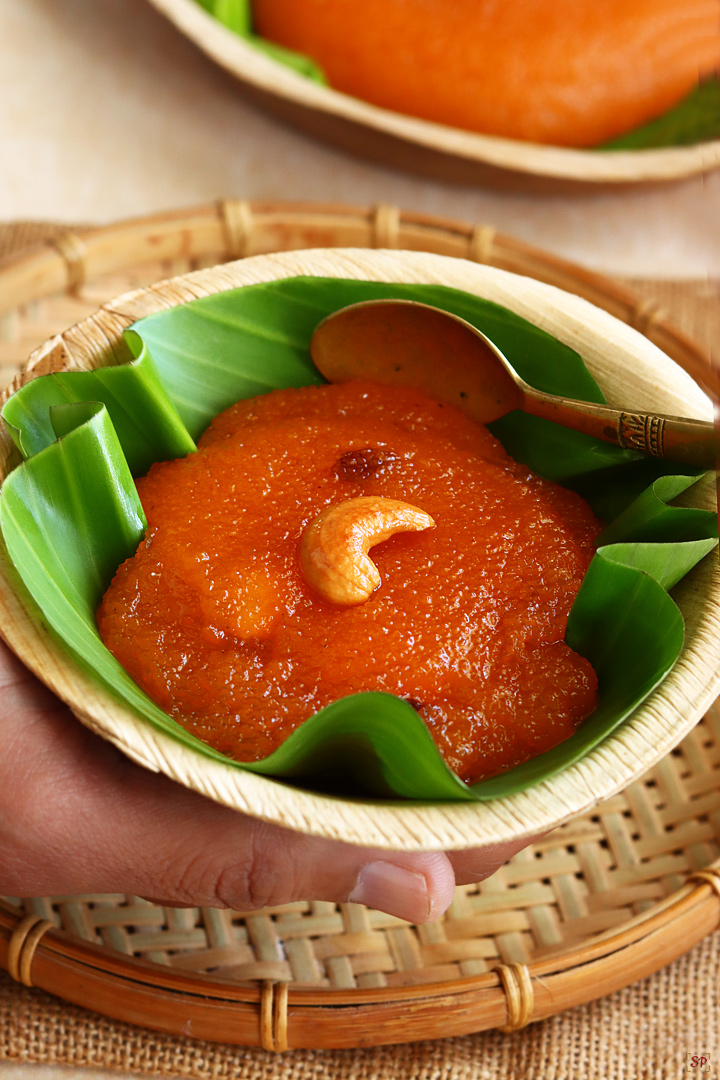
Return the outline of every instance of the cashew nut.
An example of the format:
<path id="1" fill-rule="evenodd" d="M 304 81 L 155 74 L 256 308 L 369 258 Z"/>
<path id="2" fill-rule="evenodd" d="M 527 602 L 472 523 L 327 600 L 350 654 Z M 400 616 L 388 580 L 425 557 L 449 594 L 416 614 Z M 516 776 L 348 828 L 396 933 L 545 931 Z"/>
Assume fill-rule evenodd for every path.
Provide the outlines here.
<path id="1" fill-rule="evenodd" d="M 434 520 L 423 511 L 407 503 L 382 497 L 368 496 L 351 499 L 328 508 L 306 527 L 301 540 L 299 559 L 301 571 L 308 584 L 327 602 L 344 606 L 351 606 L 365 602 L 381 582 L 379 571 L 367 554 L 371 547 L 389 538 L 396 532 L 419 531 L 434 527 Z"/>

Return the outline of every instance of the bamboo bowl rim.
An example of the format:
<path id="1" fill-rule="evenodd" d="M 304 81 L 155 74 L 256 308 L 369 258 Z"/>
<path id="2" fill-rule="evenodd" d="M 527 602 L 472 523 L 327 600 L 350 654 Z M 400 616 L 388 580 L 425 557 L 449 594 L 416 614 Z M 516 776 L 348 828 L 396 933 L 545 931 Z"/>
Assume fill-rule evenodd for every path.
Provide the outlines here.
<path id="1" fill-rule="evenodd" d="M 478 165 L 480 179 L 494 182 L 513 174 L 530 180 L 587 185 L 620 185 L 672 181 L 720 168 L 720 139 L 680 147 L 604 152 L 560 147 L 480 134 L 402 114 L 366 102 L 310 80 L 253 47 L 207 12 L 196 0 L 149 0 L 176 28 L 229 73 L 267 99 L 288 102 L 295 111 L 294 120 L 304 113 L 303 125 L 312 130 L 311 114 L 327 117 L 331 122 L 396 140 L 401 145 L 445 157 L 444 178 L 451 178 L 452 162 L 466 167 L 462 178 L 467 179 L 467 166 Z M 335 127 L 315 132 L 322 137 L 363 154 L 362 146 L 339 139 Z M 400 153 L 396 164 L 405 169 L 413 166 Z M 380 142 L 372 156 L 385 156 Z"/>
<path id="2" fill-rule="evenodd" d="M 715 559 L 706 559 L 680 589 L 693 619 L 688 624 L 688 644 L 672 672 L 633 717 L 589 755 L 554 778 L 521 793 L 487 803 L 416 805 L 345 799 L 313 794 L 204 758 L 136 717 L 99 687 L 27 614 L 7 565 L 0 576 L 0 630 L 24 662 L 44 679 L 85 723 L 146 767 L 159 771 L 213 799 L 276 824 L 343 841 L 389 849 L 448 850 L 493 843 L 546 831 L 619 791 L 677 744 L 720 692 L 720 572 Z M 125 327 L 144 315 L 225 289 L 304 274 L 390 281 L 424 281 L 464 289 L 508 306 L 576 348 L 602 384 L 618 367 L 612 356 L 622 355 L 623 378 L 632 370 L 631 389 L 652 407 L 708 416 L 709 402 L 684 371 L 639 333 L 583 300 L 545 284 L 490 267 L 423 253 L 338 249 L 294 252 L 260 256 L 192 273 L 123 295 L 36 351 L 30 361 L 30 372 L 103 363 Z M 708 594 L 704 607 L 691 606 L 696 592 Z"/>

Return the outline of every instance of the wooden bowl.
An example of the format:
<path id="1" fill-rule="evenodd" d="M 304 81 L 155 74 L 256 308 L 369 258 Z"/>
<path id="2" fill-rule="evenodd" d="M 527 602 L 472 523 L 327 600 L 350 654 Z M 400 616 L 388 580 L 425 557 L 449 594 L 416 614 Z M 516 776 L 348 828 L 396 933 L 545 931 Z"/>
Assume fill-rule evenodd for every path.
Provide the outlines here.
<path id="1" fill-rule="evenodd" d="M 707 557 L 673 593 L 686 619 L 686 642 L 675 668 L 661 685 L 619 730 L 576 765 L 520 794 L 481 804 L 411 804 L 343 799 L 308 793 L 203 757 L 140 720 L 92 680 L 27 612 L 20 589 L 5 559 L 0 566 L 0 631 L 24 662 L 72 707 L 79 719 L 143 764 L 231 807 L 290 828 L 345 841 L 403 850 L 457 849 L 544 832 L 620 790 L 658 761 L 691 729 L 720 691 L 720 573 L 716 557 Z M 424 253 L 352 250 L 317 250 L 260 256 L 185 275 L 120 297 L 38 349 L 29 361 L 28 378 L 52 370 L 110 364 L 124 328 L 145 315 L 223 290 L 302 274 L 391 282 L 426 282 L 458 288 L 503 304 L 575 348 L 603 387 L 610 403 L 628 402 L 650 409 L 706 417 L 712 414 L 709 402 L 687 373 L 640 334 L 580 298 L 535 281 L 486 266 Z M 693 488 L 695 504 L 713 507 L 714 493 L 711 483 Z M 0 478 L 10 468 L 10 442 L 7 433 L 0 457 Z"/>
<path id="2" fill-rule="evenodd" d="M 684 147 L 610 152 L 570 149 L 483 135 L 400 114 L 362 101 L 311 81 L 256 49 L 205 11 L 195 0 L 150 0 L 176 27 L 237 80 L 249 96 L 267 110 L 312 135 L 359 156 L 433 178 L 465 184 L 481 184 L 507 189 L 572 190 L 678 180 L 720 167 L 720 139 Z"/>
<path id="3" fill-rule="evenodd" d="M 716 706 L 671 753 L 624 791 L 524 849 L 486 882 L 458 888 L 452 907 L 437 923 L 415 927 L 354 904 L 297 903 L 259 912 L 164 908 L 133 897 L 94 895 L 0 899 L 0 964 L 21 980 L 105 1015 L 178 1035 L 185 1054 L 187 1035 L 274 1050 L 303 1047 L 351 1047 L 444 1037 L 538 1020 L 623 987 L 668 963 L 717 927 L 720 914 L 720 712 Z M 102 301 L 146 283 L 244 254 L 329 245 L 410 247 L 479 260 L 580 293 L 637 328 L 700 380 L 712 378 L 707 357 L 660 311 L 658 295 L 675 310 L 700 290 L 657 282 L 642 285 L 644 300 L 625 286 L 482 226 L 398 210 L 259 201 L 194 207 L 86 230 L 24 222 L 0 230 L 0 240 L 27 251 L 0 264 L 0 384 L 5 385 L 39 342 L 91 314 Z M 11 1021 L 27 999 L 10 992 Z"/>

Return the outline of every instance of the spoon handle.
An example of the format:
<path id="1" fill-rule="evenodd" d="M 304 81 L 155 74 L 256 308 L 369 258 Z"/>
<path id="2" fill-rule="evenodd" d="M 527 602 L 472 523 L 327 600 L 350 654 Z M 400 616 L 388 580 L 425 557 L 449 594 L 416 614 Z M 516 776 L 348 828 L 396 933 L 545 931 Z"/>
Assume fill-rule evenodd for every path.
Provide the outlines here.
<path id="1" fill-rule="evenodd" d="M 679 461 L 687 465 L 710 469 L 717 468 L 719 453 L 719 442 L 712 423 L 694 419 L 639 412 L 622 411 L 610 407 L 575 401 L 553 395 L 525 392 L 523 407 L 524 411 L 629 450 L 635 450 L 656 457 Z"/>

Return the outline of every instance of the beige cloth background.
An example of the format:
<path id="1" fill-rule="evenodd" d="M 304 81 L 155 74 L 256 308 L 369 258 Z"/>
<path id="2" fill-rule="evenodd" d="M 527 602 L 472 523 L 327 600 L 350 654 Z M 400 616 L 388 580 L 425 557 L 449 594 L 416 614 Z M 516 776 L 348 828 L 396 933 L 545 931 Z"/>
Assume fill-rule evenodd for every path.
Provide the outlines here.
<path id="1" fill-rule="evenodd" d="M 257 110 L 238 91 L 236 85 L 144 0 L 0 0 L 0 220 L 24 218 L 100 222 L 233 196 L 262 199 L 311 199 L 364 205 L 382 201 L 411 209 L 490 225 L 604 272 L 670 278 L 698 278 L 707 272 L 720 277 L 720 171 L 679 184 L 557 197 L 520 194 L 443 184 L 356 159 L 313 140 Z"/>

